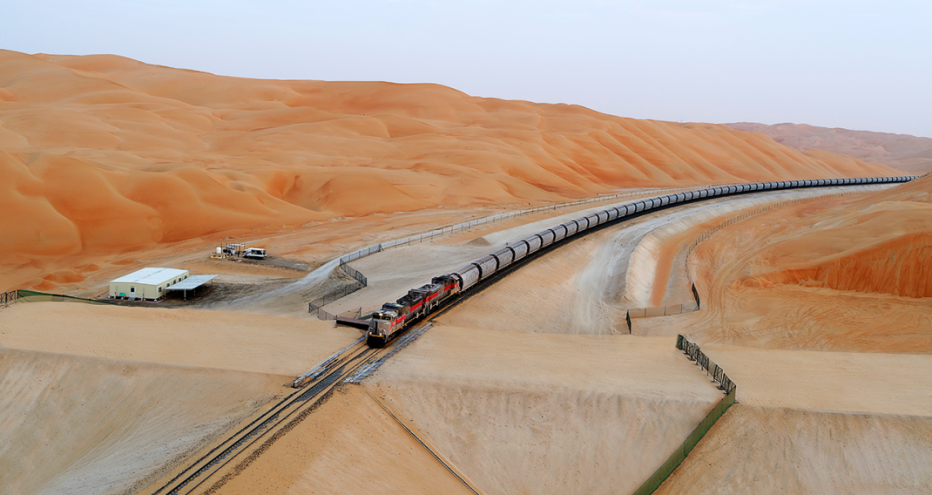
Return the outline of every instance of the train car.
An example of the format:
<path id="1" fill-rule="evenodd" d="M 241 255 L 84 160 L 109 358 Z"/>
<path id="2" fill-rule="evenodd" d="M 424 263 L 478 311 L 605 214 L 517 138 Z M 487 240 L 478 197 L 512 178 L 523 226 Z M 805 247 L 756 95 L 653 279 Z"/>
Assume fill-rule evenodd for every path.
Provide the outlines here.
<path id="1" fill-rule="evenodd" d="M 373 347 L 383 347 L 388 341 L 413 322 L 425 316 L 449 299 L 469 290 L 499 271 L 518 262 L 550 245 L 589 229 L 640 212 L 666 205 L 701 199 L 746 192 L 808 187 L 903 182 L 913 180 L 919 176 L 888 177 L 851 179 L 828 179 L 758 183 L 702 189 L 641 200 L 607 209 L 551 228 L 522 240 L 468 265 L 453 273 L 433 278 L 430 283 L 412 290 L 395 302 L 383 304 L 379 310 L 374 312 L 368 328 L 367 343 Z"/>
<path id="2" fill-rule="evenodd" d="M 542 244 L 542 240 L 539 236 L 535 234 L 535 235 L 529 237 L 523 240 L 528 246 L 528 255 L 533 254 L 540 250 Z"/>
<path id="3" fill-rule="evenodd" d="M 513 250 L 507 247 L 494 253 L 491 256 L 495 257 L 498 265 L 497 270 L 501 270 L 512 264 L 515 259 L 515 254 Z"/>
<path id="4" fill-rule="evenodd" d="M 565 238 L 567 234 L 567 230 L 565 225 L 560 225 L 553 228 L 549 229 L 554 235 L 554 242 L 558 242 Z"/>
<path id="5" fill-rule="evenodd" d="M 570 237 L 576 234 L 578 230 L 578 226 L 575 221 L 570 221 L 561 225 L 566 229 L 566 237 Z"/>
<path id="6" fill-rule="evenodd" d="M 519 241 L 521 242 L 508 246 L 514 253 L 514 263 L 526 257 L 528 253 L 529 248 L 528 244 L 524 241 Z"/>
<path id="7" fill-rule="evenodd" d="M 480 272 L 477 266 L 473 263 L 472 263 L 451 274 L 458 278 L 459 282 L 460 290 L 463 291 L 467 290 L 478 283 Z"/>
<path id="8" fill-rule="evenodd" d="M 496 272 L 498 267 L 497 259 L 493 256 L 489 255 L 481 259 L 474 263 L 480 270 L 479 280 L 481 281 L 486 279 Z"/>

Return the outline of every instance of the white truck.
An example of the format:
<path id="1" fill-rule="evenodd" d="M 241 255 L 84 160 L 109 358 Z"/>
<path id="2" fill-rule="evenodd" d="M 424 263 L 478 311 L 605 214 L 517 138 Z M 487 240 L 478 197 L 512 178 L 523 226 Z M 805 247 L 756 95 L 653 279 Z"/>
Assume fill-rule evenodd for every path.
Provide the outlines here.
<path id="1" fill-rule="evenodd" d="M 265 259 L 267 256 L 265 248 L 248 248 L 243 251 L 242 256 L 243 258 L 254 259 Z"/>

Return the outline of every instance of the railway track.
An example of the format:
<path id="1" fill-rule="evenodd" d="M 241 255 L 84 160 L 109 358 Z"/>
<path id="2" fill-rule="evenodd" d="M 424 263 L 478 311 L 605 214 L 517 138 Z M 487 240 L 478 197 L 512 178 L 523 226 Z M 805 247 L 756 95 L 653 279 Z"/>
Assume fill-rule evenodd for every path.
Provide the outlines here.
<path id="1" fill-rule="evenodd" d="M 273 437 L 293 420 L 312 409 L 326 395 L 365 366 L 370 365 L 389 353 L 402 341 L 396 337 L 386 348 L 378 349 L 367 347 L 363 338 L 341 351 L 314 372 L 314 376 L 289 395 L 188 466 L 168 482 L 153 492 L 152 495 L 187 495 L 205 487 L 205 482 L 220 480 L 214 476 L 237 459 L 244 459 L 243 454 L 256 451 L 264 443 Z"/>
<path id="2" fill-rule="evenodd" d="M 295 381 L 300 387 L 267 411 L 229 437 L 184 469 L 167 483 L 155 491 L 152 495 L 188 495 L 203 487 L 208 480 L 216 481 L 215 475 L 246 452 L 261 452 L 261 445 L 267 441 L 274 441 L 277 432 L 282 435 L 290 422 L 310 412 L 319 401 L 346 380 L 357 382 L 373 371 L 385 360 L 428 328 L 431 323 L 418 323 L 395 336 L 384 348 L 371 348 L 361 339 L 329 359 L 311 372 Z M 422 318 L 427 319 L 436 318 L 530 261 L 572 240 L 623 221 L 620 208 L 615 208 L 617 217 L 609 217 L 608 210 L 580 219 L 586 221 L 586 231 L 583 235 L 566 236 L 564 242 L 556 243 L 554 237 L 550 237 L 550 243 L 544 244 L 542 234 L 555 234 L 554 228 L 536 235 L 542 241 L 533 252 L 529 250 L 523 258 L 500 268 L 495 260 L 496 269 L 484 276 L 480 266 L 486 259 L 472 265 L 479 267 L 480 275 L 470 286 L 471 290 L 461 294 Z M 872 179 L 857 179 L 838 183 L 816 184 L 823 181 L 799 181 L 733 186 L 705 190 L 710 192 L 699 197 L 699 191 L 678 194 L 636 201 L 625 207 L 625 220 L 686 203 L 727 196 L 801 187 L 818 187 L 883 183 Z M 900 177 L 888 182 L 905 182 L 915 177 Z M 597 223 L 591 226 L 588 217 L 596 217 Z"/>

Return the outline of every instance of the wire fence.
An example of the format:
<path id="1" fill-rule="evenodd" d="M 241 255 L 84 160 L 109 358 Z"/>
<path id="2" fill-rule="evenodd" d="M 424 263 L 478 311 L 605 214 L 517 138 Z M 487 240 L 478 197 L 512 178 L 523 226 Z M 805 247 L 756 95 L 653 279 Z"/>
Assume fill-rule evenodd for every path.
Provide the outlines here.
<path id="1" fill-rule="evenodd" d="M 16 302 L 17 301 L 18 291 L 12 291 L 0 293 L 0 307 L 6 307 Z"/>
<path id="2" fill-rule="evenodd" d="M 16 291 L 15 302 L 71 302 L 102 305 L 103 304 L 111 305 L 115 303 L 110 301 L 84 298 L 61 294 L 53 294 L 21 289 Z"/>
<path id="3" fill-rule="evenodd" d="M 721 377 L 717 380 L 722 385 L 717 388 L 725 392 L 724 396 L 719 402 L 655 472 L 635 491 L 633 495 L 648 495 L 654 493 L 661 485 L 681 464 L 704 436 L 735 402 L 736 398 L 736 387 L 720 368 L 709 360 L 698 346 L 679 335 L 677 339 L 677 348 L 683 350 L 687 354 L 688 358 L 704 368 L 710 375 Z"/>
<path id="4" fill-rule="evenodd" d="M 401 239 L 383 242 L 346 255 L 340 258 L 341 263 L 350 262 L 387 249 L 423 241 L 439 236 L 469 229 L 480 225 L 502 221 L 513 217 L 585 204 L 629 197 L 646 195 L 659 192 L 681 190 L 694 188 L 694 186 L 679 188 L 666 188 L 647 189 L 601 196 L 587 199 L 516 211 L 478 219 L 449 226 Z M 710 186 L 695 186 L 699 188 L 712 187 Z"/>
<path id="5" fill-rule="evenodd" d="M 725 373 L 723 369 L 713 362 L 700 348 L 698 344 L 690 341 L 681 335 L 678 335 L 676 347 L 686 354 L 689 359 L 699 366 L 715 381 L 719 384 L 718 388 L 728 394 L 735 390 L 736 386 L 728 377 Z"/>
<path id="6" fill-rule="evenodd" d="M 341 288 L 331 292 L 318 299 L 308 303 L 308 313 L 316 313 L 319 319 L 334 320 L 339 316 L 347 315 L 334 315 L 321 308 L 327 304 L 367 286 L 367 279 L 363 274 L 347 265 L 348 263 L 382 251 L 386 249 L 424 241 L 442 235 L 470 229 L 476 226 L 501 221 L 509 218 L 578 205 L 642 195 L 664 191 L 687 189 L 690 188 L 674 188 L 670 189 L 656 188 L 602 196 L 594 198 L 511 212 L 461 223 L 401 239 L 389 241 L 368 247 L 342 256 L 339 260 L 339 268 L 358 282 L 346 284 Z"/>
<path id="7" fill-rule="evenodd" d="M 347 283 L 338 289 L 330 292 L 320 298 L 308 303 L 308 312 L 317 315 L 318 318 L 324 320 L 335 320 L 340 316 L 358 318 L 361 314 L 362 307 L 354 311 L 349 311 L 339 314 L 333 314 L 323 310 L 324 306 L 361 289 L 368 285 L 368 280 L 362 273 L 354 269 L 341 261 L 338 268 L 356 281 Z"/>
<path id="8" fill-rule="evenodd" d="M 347 274 L 352 277 L 364 287 L 368 285 L 367 277 L 366 277 L 359 271 L 354 269 L 345 263 L 341 263 L 339 268 Z"/>
<path id="9" fill-rule="evenodd" d="M 343 265 L 346 263 L 353 261 L 377 252 L 381 252 L 383 249 L 383 244 L 379 244 L 377 245 L 368 247 L 368 248 L 351 253 L 340 258 L 340 264 Z"/>

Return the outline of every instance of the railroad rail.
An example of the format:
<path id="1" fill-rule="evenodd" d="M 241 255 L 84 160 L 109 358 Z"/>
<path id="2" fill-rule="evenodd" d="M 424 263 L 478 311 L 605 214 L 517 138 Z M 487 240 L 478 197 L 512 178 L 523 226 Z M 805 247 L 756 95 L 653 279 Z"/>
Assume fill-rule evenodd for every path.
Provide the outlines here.
<path id="1" fill-rule="evenodd" d="M 154 491 L 151 495 L 188 495 L 199 489 L 232 462 L 247 452 L 257 452 L 265 442 L 273 442 L 290 429 L 289 424 L 295 423 L 311 412 L 320 401 L 344 381 L 356 374 L 360 369 L 375 362 L 392 351 L 394 345 L 381 349 L 374 349 L 365 345 L 363 338 L 336 354 L 306 375 L 295 381 L 297 389 L 265 412 L 215 446 L 208 452 L 190 464 L 165 484 Z M 224 481 L 225 477 L 215 480 L 215 485 Z"/>
<path id="2" fill-rule="evenodd" d="M 319 401 L 342 383 L 360 381 L 385 360 L 429 327 L 429 323 L 412 332 L 417 320 L 389 338 L 385 348 L 369 348 L 361 339 L 335 355 L 307 374 L 295 380 L 294 384 L 298 389 L 184 469 L 166 484 L 155 491 L 153 495 L 186 495 L 191 493 L 240 455 L 249 450 L 261 440 L 272 442 L 290 429 L 288 425 L 298 421 L 311 412 Z M 416 319 L 435 317 L 444 313 L 531 260 L 569 241 L 616 223 L 658 210 L 692 202 L 742 194 L 800 188 L 845 186 L 907 182 L 916 176 L 854 179 L 787 181 L 724 186 L 643 199 L 610 208 L 543 231 L 477 261 L 453 274 L 460 280 L 461 293 Z M 733 389 L 733 384 L 721 373 L 721 384 Z M 397 339 L 399 335 L 409 333 L 411 338 Z M 222 484 L 228 474 L 216 483 Z"/>
<path id="3" fill-rule="evenodd" d="M 410 289 L 407 294 L 393 302 L 385 302 L 381 308 L 373 313 L 373 319 L 367 334 L 369 344 L 373 346 L 383 345 L 387 339 L 405 330 L 411 320 L 426 317 L 467 294 L 473 293 L 488 280 L 498 278 L 502 272 L 511 270 L 517 265 L 523 265 L 532 258 L 595 231 L 644 214 L 680 205 L 717 198 L 767 191 L 775 191 L 792 189 L 894 183 L 914 180 L 912 176 L 848 179 L 801 180 L 731 185 L 673 193 L 656 197 L 646 198 L 612 206 L 606 209 L 552 227 L 512 243 L 451 273 L 432 278 L 429 284 Z"/>

